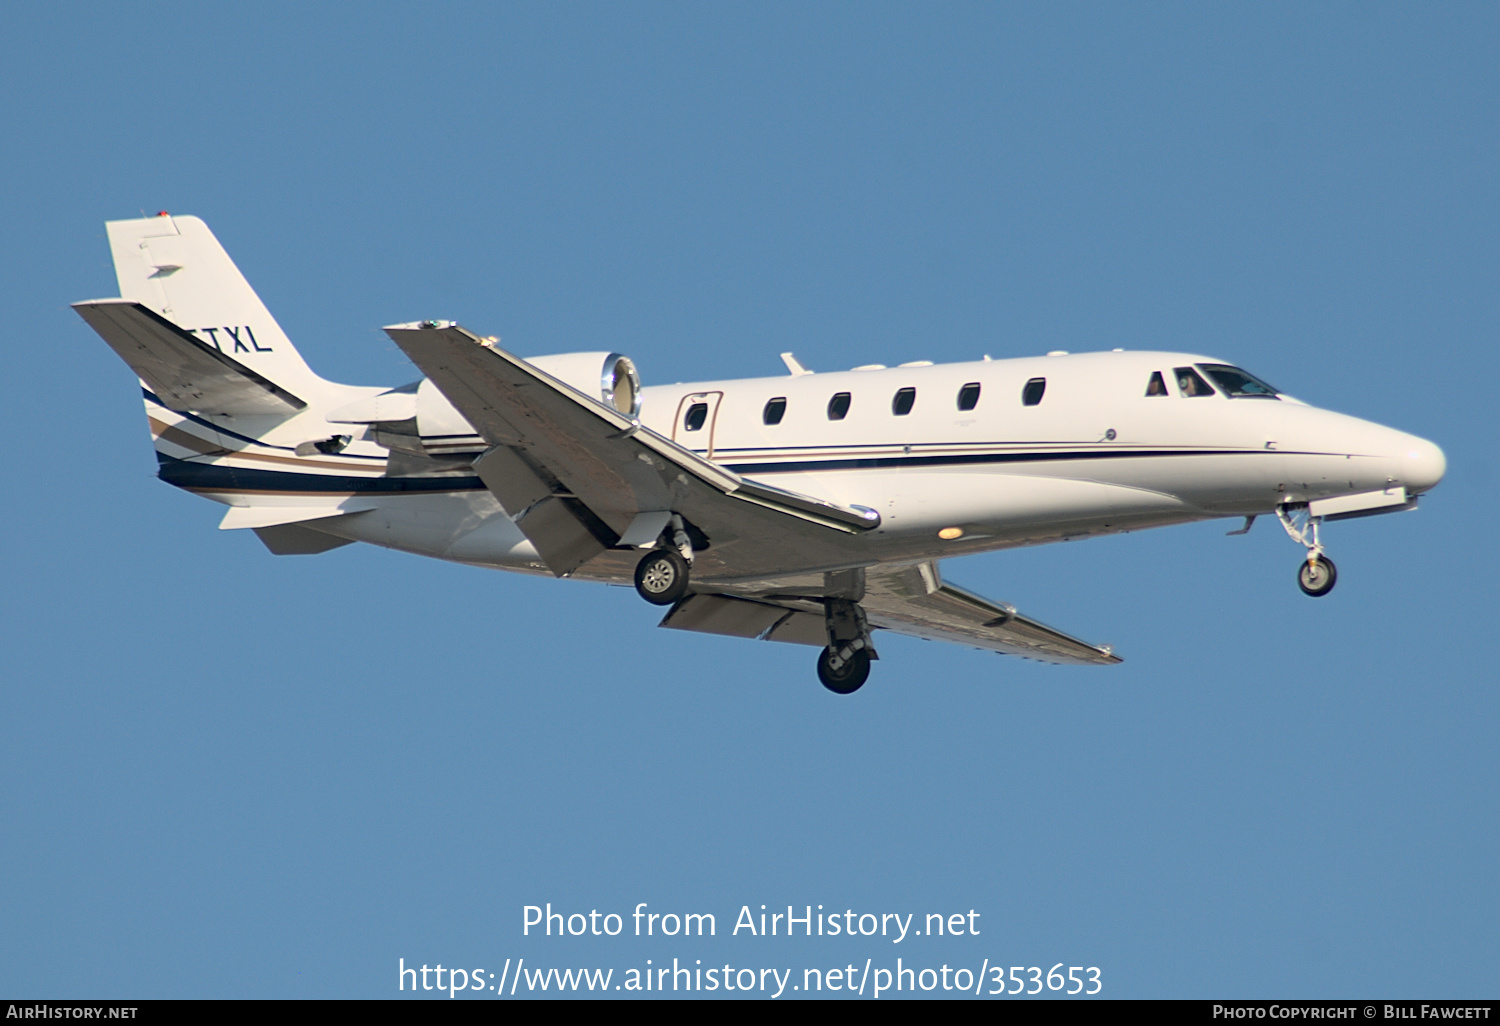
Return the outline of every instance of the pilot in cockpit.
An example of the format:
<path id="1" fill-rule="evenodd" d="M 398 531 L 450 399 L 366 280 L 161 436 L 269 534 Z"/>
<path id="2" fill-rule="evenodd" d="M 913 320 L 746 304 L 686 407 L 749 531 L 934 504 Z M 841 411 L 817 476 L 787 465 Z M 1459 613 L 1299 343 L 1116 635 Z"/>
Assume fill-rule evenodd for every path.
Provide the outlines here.
<path id="1" fill-rule="evenodd" d="M 1186 397 L 1193 397 L 1212 394 L 1203 387 L 1197 376 L 1189 371 L 1178 375 L 1178 382 L 1182 395 Z"/>

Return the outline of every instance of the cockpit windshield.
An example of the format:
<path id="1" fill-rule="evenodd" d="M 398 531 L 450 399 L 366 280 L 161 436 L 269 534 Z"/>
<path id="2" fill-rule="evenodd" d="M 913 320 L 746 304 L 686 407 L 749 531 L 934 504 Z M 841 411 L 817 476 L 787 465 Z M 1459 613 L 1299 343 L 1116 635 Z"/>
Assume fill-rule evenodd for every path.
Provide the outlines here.
<path id="1" fill-rule="evenodd" d="M 1231 397 L 1279 398 L 1279 390 L 1239 368 L 1227 365 L 1207 364 L 1199 364 L 1198 367 L 1214 381 L 1225 394 Z"/>

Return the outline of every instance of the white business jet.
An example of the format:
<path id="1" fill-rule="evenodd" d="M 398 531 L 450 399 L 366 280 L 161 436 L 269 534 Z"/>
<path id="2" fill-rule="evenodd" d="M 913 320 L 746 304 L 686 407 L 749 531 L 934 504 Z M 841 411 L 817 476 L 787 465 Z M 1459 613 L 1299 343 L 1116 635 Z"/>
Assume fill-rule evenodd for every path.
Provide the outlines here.
<path id="1" fill-rule="evenodd" d="M 815 374 L 784 353 L 787 376 L 643 387 L 629 358 L 609 352 L 521 358 L 449 321 L 424 321 L 385 329 L 425 377 L 393 389 L 333 384 L 312 373 L 202 220 L 162 215 L 107 224 L 121 297 L 74 306 L 139 377 L 164 481 L 228 506 L 221 528 L 253 530 L 274 554 L 314 554 L 359 541 L 483 567 L 623 584 L 667 610 L 662 627 L 817 646 L 819 680 L 836 693 L 852 693 L 868 678 L 877 628 L 1061 664 L 1119 663 L 1109 648 L 1090 645 L 942 580 L 942 558 L 1223 517 L 1275 516 L 1305 552 L 1297 578 L 1306 595 L 1326 595 L 1336 580 L 1318 530 L 1327 521 L 1407 510 L 1445 474 L 1445 457 L 1435 444 L 1389 428 L 1309 406 L 1227 362 L 1197 354 L 1113 351 L 938 365 L 924 362 Z"/>

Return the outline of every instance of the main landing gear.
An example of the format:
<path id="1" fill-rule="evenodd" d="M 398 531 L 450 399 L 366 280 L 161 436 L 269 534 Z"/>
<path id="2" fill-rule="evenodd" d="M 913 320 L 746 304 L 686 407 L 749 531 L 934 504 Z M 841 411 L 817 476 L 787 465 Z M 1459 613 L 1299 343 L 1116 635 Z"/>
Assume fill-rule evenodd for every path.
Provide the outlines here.
<path id="1" fill-rule="evenodd" d="M 864 648 L 849 647 L 847 656 L 840 654 L 841 650 L 829 646 L 820 652 L 817 662 L 817 671 L 820 682 L 829 690 L 836 694 L 847 695 L 857 690 L 867 681 L 871 667 L 871 657 Z"/>
<path id="2" fill-rule="evenodd" d="M 857 600 L 863 597 L 864 585 L 863 570 L 829 575 L 825 578 L 830 583 L 844 576 L 851 579 L 838 589 L 847 597 L 823 597 L 827 645 L 818 656 L 817 671 L 820 682 L 833 693 L 844 695 L 857 691 L 868 679 L 872 660 L 877 659 L 866 614 Z M 689 589 L 693 551 L 692 543 L 679 516 L 673 515 L 657 544 L 639 560 L 633 575 L 637 593 L 650 604 L 672 606 L 686 596 Z"/>
<path id="3" fill-rule="evenodd" d="M 635 586 L 639 595 L 652 604 L 666 606 L 674 604 L 686 594 L 689 582 L 690 570 L 688 563 L 677 551 L 670 549 L 656 549 L 644 556 L 637 565 L 634 576 Z"/>
<path id="4" fill-rule="evenodd" d="M 649 552 L 638 562 L 634 576 L 635 587 L 641 597 L 652 604 L 666 606 L 674 604 L 687 594 L 694 552 L 691 541 L 679 516 L 673 515 L 658 547 Z"/>
<path id="5" fill-rule="evenodd" d="M 871 641 L 870 630 L 864 610 L 858 603 L 849 599 L 825 599 L 825 622 L 830 643 L 818 656 L 817 669 L 820 682 L 828 689 L 837 694 L 846 695 L 857 691 L 868 679 L 872 659 L 878 658 Z"/>
<path id="6" fill-rule="evenodd" d="M 1337 582 L 1337 570 L 1335 564 L 1324 555 L 1319 536 L 1320 518 L 1312 516 L 1306 505 L 1290 509 L 1286 506 L 1277 506 L 1276 514 L 1283 527 L 1292 539 L 1306 548 L 1308 556 L 1299 568 L 1297 576 L 1298 585 L 1305 594 L 1312 597 L 1320 597 L 1329 593 Z"/>

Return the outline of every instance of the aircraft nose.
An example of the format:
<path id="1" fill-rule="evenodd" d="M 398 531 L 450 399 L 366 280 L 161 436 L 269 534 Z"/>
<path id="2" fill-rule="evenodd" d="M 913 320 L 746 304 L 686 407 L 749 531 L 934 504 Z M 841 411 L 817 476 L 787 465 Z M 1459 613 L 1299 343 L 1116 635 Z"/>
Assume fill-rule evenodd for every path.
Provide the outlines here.
<path id="1" fill-rule="evenodd" d="M 1435 443 L 1409 435 L 1400 460 L 1403 480 L 1409 492 L 1415 495 L 1431 489 L 1443 478 L 1446 470 L 1446 460 L 1443 452 Z"/>

